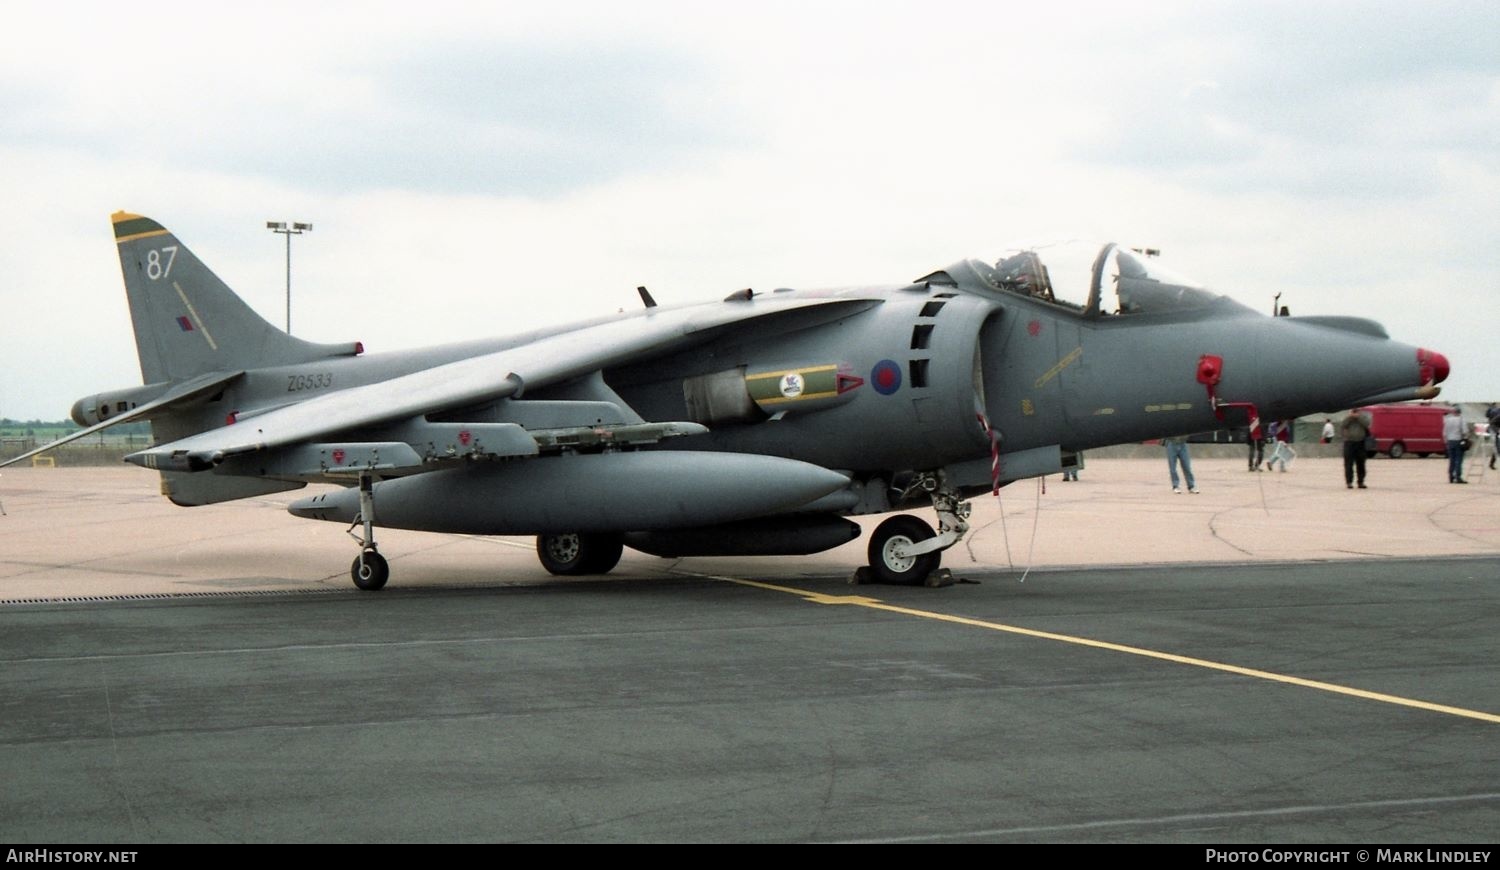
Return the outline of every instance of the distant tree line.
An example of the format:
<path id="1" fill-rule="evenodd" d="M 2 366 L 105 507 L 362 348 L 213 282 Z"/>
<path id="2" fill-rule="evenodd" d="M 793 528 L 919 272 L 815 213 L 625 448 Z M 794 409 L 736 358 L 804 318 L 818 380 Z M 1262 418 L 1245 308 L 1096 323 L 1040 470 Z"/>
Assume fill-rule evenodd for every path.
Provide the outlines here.
<path id="1" fill-rule="evenodd" d="M 37 419 L 23 421 L 10 418 L 0 417 L 0 437 L 12 438 L 25 437 L 59 437 L 77 431 L 80 427 L 71 420 L 44 421 Z M 149 422 L 141 421 L 118 424 L 110 430 L 111 434 L 121 436 L 150 436 Z"/>

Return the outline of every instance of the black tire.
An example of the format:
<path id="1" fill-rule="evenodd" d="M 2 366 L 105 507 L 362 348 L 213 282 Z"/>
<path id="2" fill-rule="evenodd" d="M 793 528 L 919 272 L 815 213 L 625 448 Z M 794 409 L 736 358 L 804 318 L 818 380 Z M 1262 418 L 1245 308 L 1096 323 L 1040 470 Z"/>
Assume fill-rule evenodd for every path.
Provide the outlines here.
<path id="1" fill-rule="evenodd" d="M 623 545 L 618 535 L 565 533 L 537 536 L 536 548 L 540 562 L 546 570 L 555 575 L 566 576 L 575 576 L 607 573 L 617 565 L 623 555 Z"/>
<path id="2" fill-rule="evenodd" d="M 936 533 L 927 523 L 916 517 L 908 515 L 896 515 L 882 522 L 872 534 L 867 550 L 870 570 L 875 582 L 887 584 L 910 585 L 923 583 L 927 576 L 939 568 L 942 552 L 936 551 L 913 557 L 904 557 L 894 554 L 893 549 L 904 544 L 914 544 L 934 537 Z"/>
<path id="3" fill-rule="evenodd" d="M 1399 442 L 1393 442 L 1388 451 L 1389 458 L 1398 459 L 1405 455 L 1406 449 L 1403 443 Z"/>
<path id="4" fill-rule="evenodd" d="M 351 578 L 358 588 L 365 591 L 378 591 L 385 586 L 389 578 L 389 567 L 387 561 L 376 550 L 366 550 L 351 564 Z"/>

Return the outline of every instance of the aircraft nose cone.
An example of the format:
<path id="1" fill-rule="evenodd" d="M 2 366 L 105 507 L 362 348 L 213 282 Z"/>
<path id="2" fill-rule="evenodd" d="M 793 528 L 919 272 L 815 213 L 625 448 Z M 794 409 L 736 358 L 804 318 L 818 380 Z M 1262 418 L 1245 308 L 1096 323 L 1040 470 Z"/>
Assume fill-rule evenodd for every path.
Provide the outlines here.
<path id="1" fill-rule="evenodd" d="M 1450 363 L 1443 354 L 1426 349 L 1417 349 L 1417 359 L 1421 377 L 1425 384 L 1434 384 L 1444 382 L 1450 373 Z"/>

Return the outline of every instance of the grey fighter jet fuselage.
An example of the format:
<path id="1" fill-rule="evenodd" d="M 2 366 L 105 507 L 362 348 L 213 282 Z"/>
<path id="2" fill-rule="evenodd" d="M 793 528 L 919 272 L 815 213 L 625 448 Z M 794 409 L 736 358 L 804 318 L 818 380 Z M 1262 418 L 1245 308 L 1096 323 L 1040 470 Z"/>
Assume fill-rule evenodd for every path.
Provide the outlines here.
<path id="1" fill-rule="evenodd" d="M 932 504 L 940 529 L 903 514 L 880 524 L 868 547 L 872 575 L 889 582 L 920 581 L 966 530 L 967 499 L 1015 480 L 1064 471 L 1086 449 L 1433 395 L 1449 370 L 1443 355 L 1394 342 L 1372 321 L 1352 318 L 1268 317 L 1161 271 L 1147 258 L 1110 244 L 1096 258 L 1086 298 L 1075 305 L 1055 298 L 1046 269 L 1031 251 L 993 265 L 967 260 L 904 285 L 823 291 L 742 292 L 702 305 L 648 307 L 629 313 L 503 339 L 367 357 L 359 345 L 316 345 L 291 338 L 260 319 L 158 223 L 121 212 L 114 221 L 146 386 L 100 394 L 75 403 L 73 417 L 89 432 L 128 419 L 150 418 L 157 443 L 127 460 L 162 472 L 165 494 L 181 505 L 204 504 L 325 482 L 346 487 L 295 501 L 293 515 L 364 525 L 364 545 L 350 572 L 363 589 L 383 586 L 388 571 L 372 540 L 376 526 L 481 534 L 536 534 L 541 561 L 557 574 L 607 572 L 625 545 L 660 555 L 808 553 L 839 546 L 860 532 L 846 517 Z"/>

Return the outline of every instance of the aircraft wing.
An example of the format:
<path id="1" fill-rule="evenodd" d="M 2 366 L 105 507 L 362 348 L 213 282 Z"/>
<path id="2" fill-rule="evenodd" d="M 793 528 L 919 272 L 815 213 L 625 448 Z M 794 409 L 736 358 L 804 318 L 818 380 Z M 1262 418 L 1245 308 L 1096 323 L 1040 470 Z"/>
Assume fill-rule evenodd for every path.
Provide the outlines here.
<path id="1" fill-rule="evenodd" d="M 301 443 L 349 430 L 482 403 L 506 397 L 520 397 L 526 388 L 562 382 L 633 358 L 699 340 L 715 329 L 777 313 L 826 306 L 866 307 L 877 303 L 866 297 L 834 297 L 781 299 L 758 297 L 672 309 L 652 308 L 635 315 L 546 337 L 521 346 L 444 364 L 380 382 L 338 391 L 258 414 L 243 421 L 131 454 L 126 460 L 152 469 L 204 470 L 233 456 Z"/>

